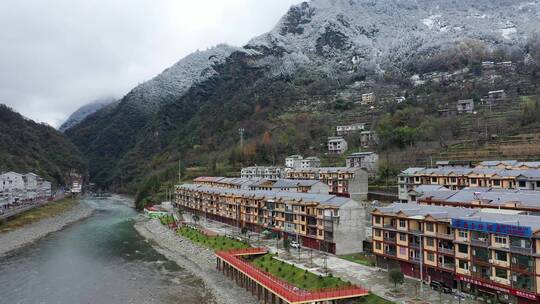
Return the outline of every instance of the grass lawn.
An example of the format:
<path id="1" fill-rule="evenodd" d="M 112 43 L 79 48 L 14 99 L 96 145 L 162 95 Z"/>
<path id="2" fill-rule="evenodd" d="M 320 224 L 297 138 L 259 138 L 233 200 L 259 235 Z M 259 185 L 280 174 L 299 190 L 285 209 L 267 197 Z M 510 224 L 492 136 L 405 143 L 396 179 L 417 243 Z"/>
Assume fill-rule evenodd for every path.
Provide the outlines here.
<path id="1" fill-rule="evenodd" d="M 250 246 L 242 242 L 236 240 L 230 239 L 224 236 L 207 236 L 200 232 L 195 229 L 183 226 L 177 230 L 177 234 L 178 234 L 194 242 L 217 251 L 249 248 Z"/>
<path id="2" fill-rule="evenodd" d="M 375 265 L 375 263 L 364 255 L 360 253 L 355 253 L 357 254 L 342 255 L 338 257 L 355 263 L 357 263 L 365 266 L 374 267 Z"/>
<path id="3" fill-rule="evenodd" d="M 389 301 L 378 296 L 372 293 L 371 292 L 368 296 L 364 297 L 356 302 L 358 304 L 394 304 L 394 302 Z"/>
<path id="4" fill-rule="evenodd" d="M 51 202 L 39 207 L 34 208 L 28 211 L 22 213 L 18 215 L 14 218 L 10 220 L 0 224 L 0 233 L 8 232 L 13 230 L 38 221 L 47 218 L 53 217 L 69 210 L 73 208 L 77 203 L 76 199 L 67 198 L 55 202 Z"/>
<path id="5" fill-rule="evenodd" d="M 284 280 L 302 289 L 310 290 L 343 286 L 347 285 L 347 283 L 338 278 L 329 276 L 325 277 L 316 275 L 308 271 L 303 270 L 287 263 L 273 259 L 273 254 L 267 254 L 251 260 L 252 264 L 263 270 Z"/>

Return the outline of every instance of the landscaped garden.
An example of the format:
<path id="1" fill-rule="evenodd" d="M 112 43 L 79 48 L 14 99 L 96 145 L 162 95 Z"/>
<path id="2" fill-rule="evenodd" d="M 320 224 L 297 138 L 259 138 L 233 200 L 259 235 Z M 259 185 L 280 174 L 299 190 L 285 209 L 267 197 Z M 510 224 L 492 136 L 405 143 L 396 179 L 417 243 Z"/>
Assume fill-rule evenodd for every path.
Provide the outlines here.
<path id="1" fill-rule="evenodd" d="M 251 260 L 252 264 L 265 271 L 290 283 L 300 288 L 308 290 L 314 290 L 319 289 L 346 286 L 350 284 L 336 277 L 331 276 L 320 276 L 289 264 L 275 259 L 273 254 L 266 254 Z"/>
<path id="2" fill-rule="evenodd" d="M 185 226 L 177 229 L 177 234 L 182 236 L 190 240 L 203 246 L 207 247 L 216 251 L 224 251 L 238 249 L 243 249 L 251 247 L 243 242 L 223 236 L 209 236 L 204 234 L 196 229 Z"/>

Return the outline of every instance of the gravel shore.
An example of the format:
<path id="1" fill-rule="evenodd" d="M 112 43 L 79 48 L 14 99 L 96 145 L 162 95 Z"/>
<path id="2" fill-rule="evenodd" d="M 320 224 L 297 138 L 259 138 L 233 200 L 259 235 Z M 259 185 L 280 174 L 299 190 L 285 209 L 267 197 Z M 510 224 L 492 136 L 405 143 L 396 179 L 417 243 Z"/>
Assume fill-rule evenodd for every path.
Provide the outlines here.
<path id="1" fill-rule="evenodd" d="M 80 202 L 70 210 L 59 215 L 41 220 L 35 223 L 30 224 L 9 232 L 0 234 L 0 257 L 16 249 L 20 248 L 33 242 L 53 232 L 59 231 L 68 225 L 88 217 L 91 215 L 94 209 L 90 206 L 82 202 Z"/>
<path id="2" fill-rule="evenodd" d="M 212 292 L 215 303 L 220 304 L 249 304 L 258 303 L 257 299 L 243 289 L 237 286 L 235 283 L 224 276 L 216 269 L 216 259 L 213 251 L 197 245 L 192 242 L 177 235 L 172 231 L 163 226 L 158 220 L 150 220 L 140 217 L 135 224 L 135 228 L 142 236 L 148 240 L 155 250 L 162 254 L 170 260 L 175 262 L 182 267 L 201 279 L 207 288 Z"/>

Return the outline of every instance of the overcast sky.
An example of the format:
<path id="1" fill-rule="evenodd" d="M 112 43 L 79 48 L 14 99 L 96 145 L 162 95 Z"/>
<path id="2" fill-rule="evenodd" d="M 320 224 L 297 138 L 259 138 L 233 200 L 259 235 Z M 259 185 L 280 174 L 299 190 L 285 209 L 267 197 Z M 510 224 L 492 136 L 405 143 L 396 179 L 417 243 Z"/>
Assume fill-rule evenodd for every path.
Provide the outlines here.
<path id="1" fill-rule="evenodd" d="M 149 79 L 188 54 L 198 49 L 202 50 L 223 42 L 242 47 L 251 37 L 269 31 L 292 4 L 302 2 L 298 0 L 96 0 L 84 1 L 62 0 L 0 0 L 0 103 L 5 103 L 27 117 L 57 127 L 77 108 L 93 100 L 108 96 L 121 97 L 137 84 Z"/>

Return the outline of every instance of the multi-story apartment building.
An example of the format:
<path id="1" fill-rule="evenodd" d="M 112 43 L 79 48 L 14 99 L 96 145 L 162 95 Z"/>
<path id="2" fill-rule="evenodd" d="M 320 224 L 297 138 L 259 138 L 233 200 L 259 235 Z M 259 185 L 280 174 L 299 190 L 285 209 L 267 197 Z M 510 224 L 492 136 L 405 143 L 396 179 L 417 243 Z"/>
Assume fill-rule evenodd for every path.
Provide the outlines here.
<path id="1" fill-rule="evenodd" d="M 300 167 L 301 169 L 318 168 L 321 166 L 321 161 L 319 158 L 312 156 L 306 158 L 301 161 L 301 165 Z"/>
<path id="2" fill-rule="evenodd" d="M 303 156 L 301 155 L 292 155 L 285 158 L 285 167 L 287 168 L 291 168 L 295 169 L 300 168 L 302 164 Z"/>
<path id="3" fill-rule="evenodd" d="M 348 197 L 358 201 L 363 201 L 367 199 L 368 187 L 368 172 L 364 169 L 355 167 L 351 168 L 345 167 L 322 167 L 320 168 L 294 170 L 289 170 L 285 173 L 288 179 L 297 179 L 318 180 L 329 186 L 330 194 Z"/>
<path id="4" fill-rule="evenodd" d="M 332 195 L 278 191 L 257 191 L 221 188 L 208 187 L 203 185 L 185 184 L 176 187 L 176 203 L 178 207 L 227 224 L 260 232 L 264 230 L 272 231 L 280 236 L 299 241 L 303 246 L 337 254 L 343 254 L 363 251 L 362 244 L 365 237 L 365 210 L 362 204 L 351 199 Z"/>
<path id="5" fill-rule="evenodd" d="M 376 175 L 378 167 L 378 163 L 379 157 L 377 153 L 373 152 L 357 152 L 349 155 L 346 160 L 346 167 L 358 167 L 363 168 L 369 173 L 370 177 L 374 177 Z"/>
<path id="6" fill-rule="evenodd" d="M 373 252 L 376 256 L 378 266 L 386 269 L 399 268 L 407 275 L 428 281 L 438 281 L 450 287 L 504 303 L 538 303 L 540 297 L 540 217 L 518 214 L 521 212 L 490 209 L 478 209 L 421 205 L 417 204 L 394 204 L 390 206 L 375 209 L 372 213 L 372 230 Z"/>
<path id="7" fill-rule="evenodd" d="M 451 206 L 471 208 L 485 208 L 514 210 L 538 213 L 540 212 L 540 191 L 518 190 L 504 190 L 492 188 L 467 188 L 460 190 L 451 190 L 443 188 L 441 189 L 426 189 L 419 193 L 416 200 L 419 204 L 443 206 Z M 422 189 L 423 186 L 417 189 Z"/>
<path id="8" fill-rule="evenodd" d="M 302 157 L 304 156 L 298 155 L 291 155 L 285 159 L 285 167 L 288 168 L 293 169 L 297 169 L 301 168 L 303 169 L 320 167 L 321 162 L 319 158 L 313 156 L 305 158 Z"/>
<path id="9" fill-rule="evenodd" d="M 407 201 L 408 192 L 415 189 L 420 185 L 436 185 L 443 186 L 451 190 L 458 190 L 466 188 L 482 188 L 487 187 L 501 189 L 540 190 L 540 169 L 536 169 L 537 162 L 520 163 L 516 162 L 514 166 L 506 162 L 483 162 L 474 168 L 466 167 L 450 167 L 428 168 L 410 168 L 401 172 L 398 176 L 399 200 L 403 202 Z"/>
<path id="10" fill-rule="evenodd" d="M 348 148 L 347 141 L 342 137 L 328 137 L 327 145 L 328 149 L 328 151 L 332 154 L 342 154 L 346 152 Z"/>
<path id="11" fill-rule="evenodd" d="M 284 168 L 277 166 L 253 166 L 249 167 L 245 167 L 241 169 L 241 177 L 243 178 L 252 179 L 263 178 L 272 180 L 276 180 L 284 177 Z"/>
<path id="12" fill-rule="evenodd" d="M 281 179 L 276 180 L 262 179 L 233 178 L 201 176 L 194 179 L 193 184 L 202 185 L 210 187 L 233 189 L 250 190 L 286 191 L 293 192 L 329 194 L 329 187 L 320 181 L 316 180 L 303 180 Z"/>
<path id="13" fill-rule="evenodd" d="M 336 134 L 339 136 L 343 136 L 348 135 L 365 130 L 366 123 L 355 123 L 354 124 L 348 125 L 344 125 L 336 126 Z"/>

